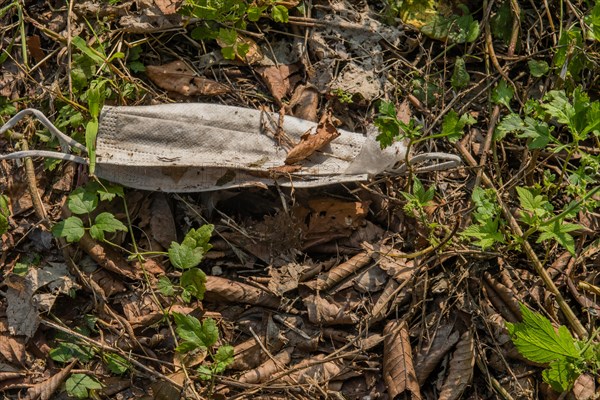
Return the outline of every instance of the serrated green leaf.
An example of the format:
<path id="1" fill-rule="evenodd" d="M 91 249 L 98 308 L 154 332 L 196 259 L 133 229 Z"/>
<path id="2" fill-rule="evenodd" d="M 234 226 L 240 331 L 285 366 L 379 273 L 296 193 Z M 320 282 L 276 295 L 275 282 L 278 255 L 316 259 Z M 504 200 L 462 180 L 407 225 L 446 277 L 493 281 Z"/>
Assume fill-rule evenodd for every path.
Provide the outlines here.
<path id="1" fill-rule="evenodd" d="M 466 65 L 464 60 L 462 57 L 458 57 L 455 61 L 453 72 L 451 79 L 451 84 L 454 89 L 460 89 L 465 87 L 469 84 L 470 80 L 470 76 L 466 69 Z"/>
<path id="2" fill-rule="evenodd" d="M 493 219 L 489 218 L 482 223 L 471 225 L 464 230 L 461 235 L 465 237 L 476 239 L 475 244 L 484 250 L 498 243 L 504 243 L 505 239 L 503 234 L 499 230 L 499 222 L 497 218 Z"/>
<path id="3" fill-rule="evenodd" d="M 542 225 L 539 229 L 541 233 L 537 241 L 539 243 L 540 243 L 546 240 L 553 239 L 565 248 L 573 255 L 575 255 L 575 247 L 574 238 L 568 233 L 582 228 L 582 226 L 577 224 L 566 223 L 562 220 L 557 220 L 550 224 Z"/>
<path id="4" fill-rule="evenodd" d="M 545 196 L 535 194 L 533 191 L 527 188 L 520 187 L 516 187 L 521 207 L 525 210 L 529 211 L 540 217 L 547 215 L 553 208 L 551 204 L 543 197 Z"/>
<path id="5" fill-rule="evenodd" d="M 203 350 L 214 345 L 218 339 L 219 333 L 214 319 L 208 318 L 201 323 L 198 319 L 192 316 L 174 312 L 172 314 L 176 323 L 176 331 L 181 339 L 180 345 L 175 349 L 180 352 L 188 352 L 192 350 L 199 349 Z"/>
<path id="6" fill-rule="evenodd" d="M 86 374 L 81 374 L 77 373 L 72 375 L 65 381 L 65 388 L 67 392 L 70 396 L 82 399 L 88 398 L 90 395 L 90 391 L 103 389 L 103 385 L 95 378 Z"/>
<path id="7" fill-rule="evenodd" d="M 127 231 L 127 227 L 120 221 L 111 213 L 107 212 L 102 212 L 96 216 L 94 222 L 94 226 L 101 230 L 101 231 L 106 232 L 113 233 L 117 231 Z"/>
<path id="8" fill-rule="evenodd" d="M 197 368 L 197 371 L 201 380 L 209 380 L 211 379 L 213 375 L 213 372 L 209 367 L 202 365 Z"/>
<path id="9" fill-rule="evenodd" d="M 492 94 L 492 100 L 494 103 L 503 105 L 511 111 L 510 102 L 514 96 L 514 88 L 510 85 L 508 85 L 506 81 L 502 79 L 494 90 Z"/>
<path id="10" fill-rule="evenodd" d="M 571 389 L 575 381 L 579 375 L 575 369 L 572 363 L 565 360 L 557 360 L 549 364 L 549 368 L 542 371 L 543 380 L 547 383 L 551 385 L 552 389 L 560 393 L 564 392 Z"/>
<path id="11" fill-rule="evenodd" d="M 285 6 L 281 5 L 274 5 L 271 9 L 271 15 L 272 19 L 276 22 L 283 23 L 287 23 L 288 21 L 288 10 Z"/>
<path id="12" fill-rule="evenodd" d="M 212 233 L 214 229 L 214 225 L 210 224 L 206 224 L 197 229 L 190 229 L 186 235 L 182 243 L 192 248 L 202 248 L 205 253 L 209 251 L 213 247 L 209 243 Z"/>
<path id="13" fill-rule="evenodd" d="M 203 260 L 204 250 L 201 248 L 191 248 L 184 244 L 179 244 L 175 242 L 172 242 L 168 251 L 169 259 L 175 268 L 186 270 L 196 266 Z"/>
<path id="14" fill-rule="evenodd" d="M 69 195 L 67 203 L 69 209 L 75 214 L 86 214 L 91 212 L 97 207 L 98 203 L 98 198 L 96 194 L 89 192 L 82 188 L 78 188 Z"/>
<path id="15" fill-rule="evenodd" d="M 442 124 L 442 130 L 441 135 L 447 138 L 451 142 L 453 143 L 459 140 L 463 135 L 465 126 L 473 124 L 475 120 L 467 114 L 464 114 L 459 118 L 458 114 L 453 110 L 450 110 L 444 117 Z"/>
<path id="16" fill-rule="evenodd" d="M 75 216 L 71 216 L 53 226 L 52 232 L 55 237 L 64 237 L 69 243 L 78 241 L 82 238 L 85 233 L 83 222 L 80 218 Z"/>
<path id="17" fill-rule="evenodd" d="M 180 285 L 191 294 L 199 300 L 202 300 L 206 289 L 205 285 L 206 283 L 206 277 L 205 273 L 201 270 L 197 268 L 193 268 L 184 272 L 181 276 L 180 281 Z"/>
<path id="18" fill-rule="evenodd" d="M 175 294 L 175 290 L 173 285 L 169 278 L 165 276 L 161 276 L 158 280 L 157 284 L 157 288 L 161 294 L 162 294 L 166 296 L 172 296 Z"/>
<path id="19" fill-rule="evenodd" d="M 575 342 L 572 336 L 566 327 L 560 326 L 557 333 L 548 319 L 541 315 L 530 310 L 522 304 L 520 306 L 523 318 L 523 322 L 514 324 L 510 323 L 506 324 L 514 344 L 523 356 L 532 361 L 540 363 L 547 363 L 559 360 L 566 361 L 576 359 L 581 355 L 575 346 Z"/>
<path id="20" fill-rule="evenodd" d="M 234 360 L 234 348 L 229 345 L 223 345 L 218 348 L 217 351 L 213 356 L 214 360 L 217 364 L 216 372 L 219 373 L 223 372 L 226 368 L 228 366 L 232 364 Z"/>
<path id="21" fill-rule="evenodd" d="M 146 68 L 144 64 L 140 61 L 135 60 L 128 63 L 127 65 L 132 72 L 136 73 L 145 72 L 146 70 Z"/>
<path id="22" fill-rule="evenodd" d="M 537 78 L 545 75 L 549 70 L 549 66 L 547 62 L 543 60 L 539 61 L 535 60 L 528 60 L 528 65 L 530 72 L 532 76 Z"/>

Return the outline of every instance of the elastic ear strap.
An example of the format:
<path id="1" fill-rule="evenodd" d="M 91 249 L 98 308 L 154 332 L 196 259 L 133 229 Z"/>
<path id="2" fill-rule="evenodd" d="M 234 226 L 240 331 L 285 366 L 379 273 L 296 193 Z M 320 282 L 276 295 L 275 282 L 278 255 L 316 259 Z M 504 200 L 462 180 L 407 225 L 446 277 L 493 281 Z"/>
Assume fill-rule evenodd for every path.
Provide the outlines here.
<path id="1" fill-rule="evenodd" d="M 75 147 L 87 153 L 86 147 L 68 136 L 62 132 L 51 123 L 43 113 L 36 109 L 29 108 L 21 111 L 13 117 L 4 125 L 0 129 L 0 134 L 1 134 L 12 128 L 24 117 L 28 115 L 34 115 L 50 132 L 53 135 L 60 141 L 63 151 L 68 152 L 68 146 Z"/>
<path id="2" fill-rule="evenodd" d="M 419 173 L 444 170 L 457 167 L 462 164 L 462 159 L 458 156 L 453 154 L 434 152 L 430 153 L 424 153 L 414 156 L 409 159 L 409 164 L 413 165 L 420 162 L 434 160 L 446 160 L 443 162 L 422 167 L 416 167 L 413 172 Z M 405 174 L 408 168 L 406 164 L 402 164 L 400 167 L 387 171 L 399 174 Z"/>
<path id="3" fill-rule="evenodd" d="M 27 151 L 20 151 L 11 153 L 4 155 L 0 155 L 0 160 L 6 160 L 19 159 L 27 157 L 38 157 L 51 158 L 58 159 L 66 161 L 72 161 L 81 164 L 87 164 L 87 160 L 81 157 L 69 154 L 57 152 L 50 151 L 36 150 L 31 150 Z"/>

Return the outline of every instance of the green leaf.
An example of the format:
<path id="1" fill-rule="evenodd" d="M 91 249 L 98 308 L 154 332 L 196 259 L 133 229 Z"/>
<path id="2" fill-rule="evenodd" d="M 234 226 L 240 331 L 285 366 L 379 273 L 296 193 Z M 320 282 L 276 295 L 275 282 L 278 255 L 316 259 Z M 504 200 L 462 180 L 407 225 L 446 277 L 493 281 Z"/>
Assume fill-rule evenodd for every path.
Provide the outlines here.
<path id="1" fill-rule="evenodd" d="M 135 60 L 137 61 L 132 61 L 127 64 L 127 65 L 132 72 L 136 73 L 145 72 L 146 70 L 146 68 L 144 64 L 140 61 L 139 61 Z"/>
<path id="2" fill-rule="evenodd" d="M 76 373 L 78 374 L 73 374 L 66 380 L 65 384 L 65 388 L 69 396 L 75 397 L 80 399 L 84 399 L 90 397 L 90 391 L 99 390 L 104 386 L 100 383 L 97 379 L 86 374 L 80 374 Z"/>
<path id="3" fill-rule="evenodd" d="M 460 89 L 465 87 L 469 84 L 470 80 L 470 76 L 466 69 L 465 61 L 462 57 L 458 57 L 455 61 L 453 73 L 451 79 L 451 84 L 454 89 Z"/>
<path id="4" fill-rule="evenodd" d="M 71 216 L 53 226 L 52 232 L 55 237 L 64 237 L 69 242 L 76 242 L 80 240 L 83 236 L 85 234 L 85 230 L 83 226 L 83 222 L 80 218 L 75 216 Z"/>
<path id="5" fill-rule="evenodd" d="M 501 2 L 501 3 L 496 12 L 491 18 L 491 32 L 494 37 L 500 39 L 507 45 L 509 44 L 512 36 L 513 14 L 511 8 L 510 0 L 505 0 Z"/>
<path id="6" fill-rule="evenodd" d="M 544 196 L 537 194 L 535 194 L 533 190 L 521 187 L 516 187 L 521 207 L 526 210 L 533 212 L 536 216 L 542 217 L 548 214 L 553 208 L 551 204 L 546 200 Z"/>
<path id="7" fill-rule="evenodd" d="M 510 323 L 506 324 L 508 330 L 514 344 L 522 355 L 533 362 L 542 363 L 547 363 L 559 360 L 567 361 L 579 358 L 580 353 L 575 346 L 574 339 L 566 327 L 560 326 L 557 333 L 549 320 L 542 315 L 529 310 L 527 307 L 522 304 L 520 306 L 523 318 L 523 322 L 514 324 Z"/>
<path id="8" fill-rule="evenodd" d="M 541 233 L 536 243 L 540 243 L 546 240 L 553 239 L 565 248 L 573 255 L 575 255 L 575 246 L 574 239 L 568 232 L 574 231 L 582 228 L 582 226 L 577 224 L 566 223 L 562 220 L 559 219 L 550 224 L 542 225 L 539 229 Z"/>
<path id="9" fill-rule="evenodd" d="M 542 371 L 543 380 L 547 383 L 551 385 L 552 389 L 560 393 L 570 390 L 580 374 L 576 370 L 573 364 L 565 360 L 556 360 L 550 364 L 548 369 Z"/>
<path id="10" fill-rule="evenodd" d="M 76 36 L 71 39 L 71 43 L 78 49 L 87 56 L 95 62 L 96 64 L 101 65 L 105 62 L 105 58 L 99 53 L 95 50 L 89 47 L 85 41 L 85 40 L 78 36 Z"/>
<path id="11" fill-rule="evenodd" d="M 124 194 L 123 187 L 119 185 L 111 184 L 104 183 L 104 184 L 98 186 L 96 192 L 100 197 L 100 201 L 112 201 L 116 197 L 124 198 Z"/>
<path id="12" fill-rule="evenodd" d="M 528 65 L 530 72 L 532 76 L 537 78 L 538 77 L 544 76 L 549 70 L 549 66 L 547 62 L 543 60 L 539 61 L 535 60 L 528 60 Z"/>
<path id="13" fill-rule="evenodd" d="M 283 23 L 287 23 L 288 21 L 288 10 L 285 6 L 281 5 L 274 5 L 271 9 L 271 15 L 272 19 L 276 22 Z"/>
<path id="14" fill-rule="evenodd" d="M 463 135 L 465 126 L 470 125 L 476 122 L 474 118 L 473 118 L 467 114 L 464 114 L 459 118 L 457 113 L 453 110 L 450 110 L 444 117 L 442 124 L 442 130 L 441 135 L 448 138 L 449 141 L 453 143 L 459 140 Z"/>
<path id="15" fill-rule="evenodd" d="M 261 17 L 263 13 L 267 8 L 266 6 L 262 6 L 260 7 L 253 5 L 252 5 L 248 7 L 247 11 L 247 15 L 248 21 L 253 22 L 257 22 Z"/>
<path id="16" fill-rule="evenodd" d="M 206 224 L 197 229 L 190 229 L 187 233 L 182 243 L 183 244 L 188 246 L 191 248 L 201 248 L 205 253 L 209 251 L 212 247 L 209 243 L 211 237 L 214 229 L 214 225 L 210 224 Z"/>
<path id="17" fill-rule="evenodd" d="M 211 379 L 213 375 L 213 371 L 209 367 L 202 365 L 197 368 L 198 375 L 199 373 L 199 378 L 206 381 Z"/>
<path id="18" fill-rule="evenodd" d="M 600 2 L 596 1 L 595 0 L 595 4 L 591 11 L 585 18 L 585 23 L 591 28 L 588 32 L 590 37 L 596 41 L 600 41 Z"/>
<path id="19" fill-rule="evenodd" d="M 205 273 L 201 270 L 197 268 L 193 268 L 184 272 L 181 276 L 180 281 L 180 285 L 191 294 L 199 300 L 202 300 L 205 292 L 206 277 Z"/>
<path id="20" fill-rule="evenodd" d="M 125 358 L 117 354 L 109 353 L 104 353 L 104 361 L 107 367 L 112 373 L 120 375 L 128 371 L 131 367 L 131 363 Z"/>
<path id="21" fill-rule="evenodd" d="M 102 232 L 106 232 L 113 233 L 117 231 L 127 231 L 127 227 L 120 221 L 111 213 L 107 212 L 104 212 L 97 215 L 94 221 L 94 225 L 92 227 Z M 103 240 L 103 233 L 102 238 Z"/>
<path id="22" fill-rule="evenodd" d="M 477 239 L 475 243 L 484 250 L 498 243 L 504 243 L 505 239 L 503 234 L 499 230 L 499 222 L 497 218 L 493 219 L 490 218 L 479 224 L 473 224 L 468 227 L 462 232 L 462 236 Z"/>
<path id="23" fill-rule="evenodd" d="M 93 358 L 94 354 L 93 350 L 89 347 L 75 343 L 71 342 L 60 342 L 57 347 L 50 350 L 49 354 L 52 360 L 63 363 L 66 363 L 70 361 L 75 358 L 84 363 L 88 362 Z"/>
<path id="24" fill-rule="evenodd" d="M 205 251 L 201 248 L 192 248 L 184 244 L 179 244 L 175 242 L 172 242 L 168 251 L 169 258 L 173 266 L 179 269 L 189 269 L 198 265 L 202 261 Z"/>
<path id="25" fill-rule="evenodd" d="M 5 215 L 1 214 L 0 215 L 0 235 L 1 235 L 7 232 L 9 227 L 8 219 Z"/>
<path id="26" fill-rule="evenodd" d="M 96 152 L 95 147 L 99 124 L 97 118 L 87 123 L 85 136 L 86 146 L 88 154 L 89 160 L 89 174 L 93 176 L 95 172 L 96 156 Z"/>
<path id="27" fill-rule="evenodd" d="M 223 345 L 218 348 L 216 353 L 214 354 L 213 358 L 215 362 L 215 373 L 222 373 L 227 367 L 233 363 L 234 359 L 234 348 L 229 345 Z"/>
<path id="28" fill-rule="evenodd" d="M 158 281 L 157 284 L 157 288 L 160 292 L 162 294 L 166 296 L 172 296 L 175 294 L 175 290 L 173 285 L 169 278 L 165 276 L 161 276 Z"/>
<path id="29" fill-rule="evenodd" d="M 202 323 L 196 318 L 190 315 L 173 312 L 172 314 L 176 324 L 176 331 L 181 339 L 180 343 L 176 350 L 183 353 L 198 349 L 205 350 L 215 344 L 218 339 L 219 333 L 215 322 L 212 318 L 208 318 Z"/>
<path id="30" fill-rule="evenodd" d="M 491 98 L 494 103 L 503 105 L 511 111 L 510 102 L 514 96 L 514 88 L 510 85 L 508 85 L 506 81 L 502 79 L 494 90 Z"/>
<path id="31" fill-rule="evenodd" d="M 67 203 L 69 209 L 75 214 L 86 214 L 91 212 L 97 207 L 98 203 L 98 198 L 95 193 L 91 193 L 82 188 L 78 188 L 69 195 Z"/>
<path id="32" fill-rule="evenodd" d="M 232 47 L 223 47 L 221 50 L 221 52 L 224 58 L 229 60 L 233 60 L 236 58 L 236 54 L 234 48 Z"/>

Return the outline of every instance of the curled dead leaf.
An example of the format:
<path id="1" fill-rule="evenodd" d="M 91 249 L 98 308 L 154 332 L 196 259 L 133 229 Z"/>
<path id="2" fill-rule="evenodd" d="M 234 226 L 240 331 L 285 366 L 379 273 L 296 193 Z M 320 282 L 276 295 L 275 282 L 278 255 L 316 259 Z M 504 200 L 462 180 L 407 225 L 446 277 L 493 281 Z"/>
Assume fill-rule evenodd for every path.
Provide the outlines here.
<path id="1" fill-rule="evenodd" d="M 417 400 L 421 399 L 420 389 L 416 374 L 414 369 L 408 327 L 405 321 L 389 321 L 384 328 L 384 355 L 383 368 L 384 380 L 387 387 L 389 398 L 394 400 L 398 395 L 407 391 L 411 393 L 412 399 Z"/>
<path id="2" fill-rule="evenodd" d="M 338 265 L 327 272 L 321 275 L 315 280 L 307 283 L 307 286 L 315 290 L 326 290 L 332 287 L 346 278 L 354 274 L 363 267 L 369 264 L 371 258 L 369 254 L 365 252 L 361 252 L 345 262 Z"/>
<path id="3" fill-rule="evenodd" d="M 323 148 L 340 135 L 333 121 L 333 118 L 331 112 L 325 112 L 321 118 L 317 126 L 315 134 L 308 132 L 303 135 L 300 142 L 289 151 L 284 164 L 295 164 L 309 157 L 315 152 Z"/>
<path id="4" fill-rule="evenodd" d="M 315 324 L 322 325 L 347 324 L 356 324 L 359 319 L 357 315 L 348 311 L 347 304 L 341 305 L 318 296 L 310 295 L 303 300 L 308 310 L 308 317 L 311 322 Z"/>
<path id="5" fill-rule="evenodd" d="M 215 276 L 207 276 L 205 299 L 245 304 L 259 305 L 272 308 L 278 308 L 280 304 L 280 300 L 272 294 L 266 291 L 250 285 Z"/>
<path id="6" fill-rule="evenodd" d="M 290 347 L 288 347 L 265 362 L 256 368 L 246 372 L 238 378 L 238 381 L 244 383 L 260 383 L 267 380 L 275 373 L 279 371 L 291 361 L 291 355 L 294 349 Z"/>
<path id="7" fill-rule="evenodd" d="M 221 95 L 229 92 L 231 90 L 226 86 L 213 80 L 197 76 L 194 71 L 189 68 L 181 61 L 175 61 L 159 66 L 146 66 L 146 73 L 149 79 L 160 88 L 187 96 L 210 96 Z"/>
<path id="8" fill-rule="evenodd" d="M 49 400 L 55 392 L 60 386 L 67 377 L 77 361 L 75 359 L 74 361 L 57 373 L 52 376 L 46 380 L 38 383 L 29 388 L 23 400 Z"/>
<path id="9" fill-rule="evenodd" d="M 446 354 L 459 340 L 459 333 L 456 331 L 453 332 L 453 324 L 449 324 L 439 327 L 430 345 L 422 350 L 415 358 L 415 363 L 417 374 L 417 378 L 420 385 L 423 385 L 430 374 L 435 368 Z"/>

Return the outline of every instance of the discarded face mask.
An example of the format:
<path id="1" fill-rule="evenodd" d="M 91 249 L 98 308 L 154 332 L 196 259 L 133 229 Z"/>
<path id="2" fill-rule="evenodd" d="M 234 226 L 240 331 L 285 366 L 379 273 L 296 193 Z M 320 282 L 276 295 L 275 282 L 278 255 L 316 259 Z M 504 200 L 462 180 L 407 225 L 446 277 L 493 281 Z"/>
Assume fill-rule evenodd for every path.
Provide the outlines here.
<path id="1" fill-rule="evenodd" d="M 326 146 L 291 168 L 284 168 L 287 152 L 280 144 L 275 132 L 282 132 L 296 144 L 306 132 L 315 132 L 317 123 L 286 116 L 279 127 L 279 114 L 243 108 L 213 104 L 183 103 L 149 106 L 118 107 L 106 106 L 101 111 L 96 142 L 95 176 L 132 188 L 170 192 L 201 192 L 238 187 L 272 185 L 276 182 L 282 186 L 313 187 L 345 182 L 364 181 L 371 176 L 382 174 L 402 174 L 406 172 L 406 146 L 400 141 L 382 151 L 374 137 L 338 129 L 339 136 Z M 56 158 L 89 165 L 89 158 L 69 154 L 69 148 L 76 148 L 87 154 L 86 148 L 60 131 L 38 110 L 28 109 L 18 113 L 0 129 L 0 134 L 15 126 L 25 115 L 34 115 L 59 139 L 63 153 L 47 151 L 22 151 L 0 156 L 0 160 L 38 156 Z M 446 169 L 458 166 L 461 161 L 458 156 L 442 153 L 425 153 L 410 158 L 411 164 L 436 160 L 441 162 L 414 169 L 418 172 Z"/>

